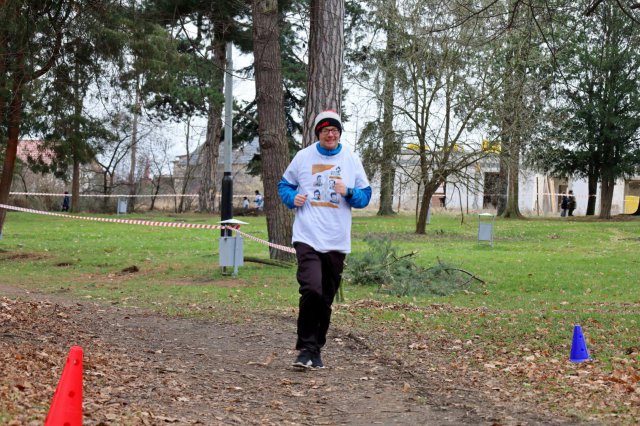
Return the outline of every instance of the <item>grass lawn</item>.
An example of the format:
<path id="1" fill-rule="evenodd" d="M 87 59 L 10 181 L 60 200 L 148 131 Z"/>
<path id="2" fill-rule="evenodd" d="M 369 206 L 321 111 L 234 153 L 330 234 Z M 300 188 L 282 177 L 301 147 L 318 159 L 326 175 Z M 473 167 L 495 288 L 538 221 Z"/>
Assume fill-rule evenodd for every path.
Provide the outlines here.
<path id="1" fill-rule="evenodd" d="M 425 268 L 440 261 L 465 269 L 486 282 L 473 293 L 460 293 L 450 296 L 401 298 L 377 293 L 375 287 L 344 286 L 345 304 L 336 307 L 335 322 L 363 333 L 373 330 L 407 330 L 418 339 L 436 339 L 436 334 L 454 342 L 473 344 L 480 354 L 466 359 L 467 365 L 483 369 L 530 368 L 524 386 L 541 386 L 542 391 L 561 395 L 572 387 L 570 378 L 581 366 L 567 363 L 574 325 L 580 323 L 601 378 L 618 377 L 617 383 L 636 396 L 640 395 L 638 368 L 640 364 L 640 253 L 640 219 L 634 218 L 606 221 L 589 218 L 531 218 L 527 220 L 496 220 L 494 246 L 477 242 L 478 216 L 434 215 L 425 235 L 414 234 L 414 216 L 405 215 L 383 218 L 359 213 L 353 220 L 353 251 L 357 254 L 369 249 L 363 238 L 370 236 L 390 237 L 399 254 L 417 251 L 414 261 Z M 228 317 L 246 312 L 295 314 L 297 307 L 296 270 L 246 261 L 236 277 L 222 274 L 218 265 L 217 242 L 219 231 L 126 225 L 8 212 L 0 248 L 0 275 L 6 284 L 49 292 L 67 292 L 76 296 L 115 303 L 148 307 L 172 314 Z M 135 214 L 126 218 L 215 224 L 219 218 L 203 215 L 171 216 Z M 630 413 L 632 420 L 640 410 L 638 403 L 626 404 L 623 398 L 588 408 L 593 412 Z M 268 239 L 264 217 L 251 217 L 241 230 L 262 239 Z M 268 258 L 267 246 L 245 239 L 245 257 Z M 452 362 L 461 355 L 454 351 L 451 355 Z M 547 379 L 536 382 L 539 373 Z"/>

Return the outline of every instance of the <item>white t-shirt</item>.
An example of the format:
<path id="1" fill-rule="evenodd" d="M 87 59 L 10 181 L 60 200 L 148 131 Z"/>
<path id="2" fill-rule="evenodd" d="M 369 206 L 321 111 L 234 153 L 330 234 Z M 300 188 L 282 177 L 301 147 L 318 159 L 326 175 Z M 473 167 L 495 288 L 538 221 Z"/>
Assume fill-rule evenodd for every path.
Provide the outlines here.
<path id="1" fill-rule="evenodd" d="M 304 242 L 320 252 L 336 251 L 346 253 L 351 252 L 351 206 L 341 195 L 333 190 L 336 180 L 342 180 L 347 188 L 365 188 L 370 186 L 360 159 L 348 148 L 343 144 L 341 150 L 338 154 L 331 156 L 322 155 L 318 150 L 316 143 L 298 152 L 286 170 L 283 177 L 290 183 L 298 186 L 297 193 L 309 195 L 303 206 L 297 208 L 293 229 L 292 242 Z"/>

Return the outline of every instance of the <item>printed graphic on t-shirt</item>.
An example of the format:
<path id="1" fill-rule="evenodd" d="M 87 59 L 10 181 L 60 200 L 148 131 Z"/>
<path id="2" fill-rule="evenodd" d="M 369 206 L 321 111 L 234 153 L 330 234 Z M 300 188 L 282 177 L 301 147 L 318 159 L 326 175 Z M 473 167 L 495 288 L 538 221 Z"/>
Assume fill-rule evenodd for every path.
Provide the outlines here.
<path id="1" fill-rule="evenodd" d="M 313 164 L 312 167 L 312 175 L 316 175 L 317 173 L 321 173 L 331 169 L 336 165 L 326 164 Z"/>
<path id="2" fill-rule="evenodd" d="M 310 193 L 311 205 L 317 207 L 339 208 L 340 196 L 335 190 L 336 181 L 341 178 L 341 168 L 332 164 L 313 164 L 312 167 L 313 183 L 314 189 L 312 195 Z"/>

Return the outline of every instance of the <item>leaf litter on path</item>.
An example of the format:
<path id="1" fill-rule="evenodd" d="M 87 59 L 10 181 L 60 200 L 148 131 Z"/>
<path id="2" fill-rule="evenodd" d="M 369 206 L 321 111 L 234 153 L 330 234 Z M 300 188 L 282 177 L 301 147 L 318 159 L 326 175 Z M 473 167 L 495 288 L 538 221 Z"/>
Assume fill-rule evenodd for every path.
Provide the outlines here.
<path id="1" fill-rule="evenodd" d="M 462 363 L 446 362 L 440 353 L 423 354 L 431 363 L 404 357 L 404 351 L 423 352 L 427 349 L 403 344 L 402 338 L 370 342 L 379 336 L 357 336 L 333 326 L 323 358 L 329 369 L 300 373 L 289 366 L 295 355 L 293 347 L 295 321 L 293 317 L 264 316 L 254 321 L 226 321 L 169 317 L 138 309 L 99 305 L 91 301 L 73 301 L 66 295 L 41 295 L 14 290 L 13 298 L 0 298 L 0 421 L 15 425 L 41 424 L 45 417 L 70 345 L 81 345 L 84 349 L 84 425 L 229 424 L 469 424 L 579 424 L 578 418 L 549 415 L 527 402 L 528 394 L 504 395 L 502 381 L 490 379 L 505 366 L 499 363 L 488 375 Z M 628 389 L 635 376 L 619 374 L 613 384 Z M 398 354 L 395 359 L 379 354 L 381 345 Z"/>

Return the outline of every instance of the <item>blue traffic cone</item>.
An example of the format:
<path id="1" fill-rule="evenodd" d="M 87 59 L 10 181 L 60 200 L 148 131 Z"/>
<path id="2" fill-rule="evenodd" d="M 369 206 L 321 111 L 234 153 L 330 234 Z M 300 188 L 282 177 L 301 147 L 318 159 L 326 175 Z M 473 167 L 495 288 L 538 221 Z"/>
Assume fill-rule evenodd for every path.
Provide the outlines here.
<path id="1" fill-rule="evenodd" d="M 581 328 L 581 326 L 576 324 L 574 328 L 572 344 L 570 357 L 570 361 L 576 363 L 591 360 L 588 351 L 584 337 Z"/>

